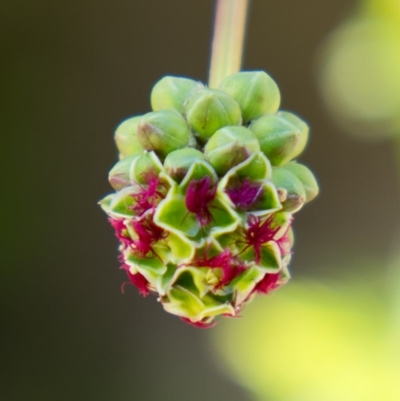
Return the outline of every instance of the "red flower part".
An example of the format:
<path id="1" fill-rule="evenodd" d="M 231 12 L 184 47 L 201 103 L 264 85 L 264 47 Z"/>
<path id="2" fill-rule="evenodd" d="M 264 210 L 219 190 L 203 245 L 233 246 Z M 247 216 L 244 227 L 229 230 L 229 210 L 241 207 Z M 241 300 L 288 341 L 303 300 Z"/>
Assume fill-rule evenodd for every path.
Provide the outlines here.
<path id="1" fill-rule="evenodd" d="M 289 232 L 293 218 L 294 217 L 291 217 L 289 223 L 289 224 L 285 232 L 276 242 L 280 250 L 281 256 L 283 256 L 289 254 L 291 249 L 291 240 L 289 236 Z"/>
<path id="2" fill-rule="evenodd" d="M 122 264 L 121 267 L 120 267 L 121 269 L 125 267 L 123 266 L 122 265 L 125 265 L 125 256 L 123 252 L 121 252 L 118 257 L 119 262 Z"/>
<path id="3" fill-rule="evenodd" d="M 235 187 L 225 190 L 229 197 L 236 207 L 245 210 L 249 209 L 257 200 L 263 193 L 264 190 L 260 184 L 250 182 L 247 177 L 242 183 Z"/>
<path id="4" fill-rule="evenodd" d="M 282 256 L 286 255 L 290 253 L 291 246 L 291 242 L 287 232 L 287 230 L 284 235 L 276 241 L 277 244 L 280 250 L 281 256 Z"/>
<path id="5" fill-rule="evenodd" d="M 193 322 L 189 319 L 184 317 L 180 317 L 181 320 L 195 327 L 205 329 L 214 327 L 217 323 L 216 321 L 210 322 L 212 323 L 207 323 L 199 321 L 197 322 Z"/>
<path id="6" fill-rule="evenodd" d="M 222 316 L 230 318 L 241 318 L 242 316 L 235 314 L 227 313 L 223 313 Z"/>
<path id="7" fill-rule="evenodd" d="M 161 239 L 165 239 L 168 234 L 161 228 L 159 227 L 152 221 L 151 216 L 147 216 L 147 218 L 142 220 L 132 221 L 132 226 L 138 237 L 137 239 L 132 240 L 132 246 L 135 251 L 141 255 L 139 256 L 145 257 L 150 252 L 154 255 L 153 245 Z"/>
<path id="8" fill-rule="evenodd" d="M 116 236 L 121 243 L 126 247 L 131 245 L 133 241 L 132 240 L 129 235 L 128 231 L 123 220 L 112 218 L 108 219 L 113 228 L 114 228 Z"/>
<path id="9" fill-rule="evenodd" d="M 237 260 L 231 253 L 228 248 L 221 253 L 211 258 L 206 257 L 197 259 L 195 262 L 195 265 L 213 268 L 222 268 L 222 277 L 220 282 L 216 288 L 229 284 L 233 279 L 243 272 L 247 268 L 242 264 L 240 264 Z"/>
<path id="10" fill-rule="evenodd" d="M 247 245 L 242 252 L 251 246 L 253 247 L 256 255 L 256 263 L 259 263 L 261 259 L 261 246 L 266 243 L 270 241 L 275 241 L 274 237 L 279 230 L 279 226 L 273 226 L 274 215 L 272 215 L 263 221 L 258 217 L 251 214 L 248 217 L 248 228 L 245 234 L 245 241 Z"/>
<path id="11" fill-rule="evenodd" d="M 147 211 L 156 207 L 158 201 L 164 198 L 164 196 L 158 189 L 160 183 L 155 171 L 152 170 L 142 175 L 145 181 L 147 182 L 147 188 L 139 184 L 140 191 L 130 195 L 135 199 L 135 204 L 130 208 L 139 216 L 143 215 Z"/>
<path id="12" fill-rule="evenodd" d="M 198 180 L 194 180 L 190 183 L 188 187 L 186 196 L 185 201 L 186 206 L 189 212 L 196 214 L 196 217 L 201 226 L 205 226 L 211 223 L 213 218 L 209 209 L 209 205 L 214 199 L 216 195 L 216 186 L 212 184 L 210 177 L 206 176 Z"/>
<path id="13" fill-rule="evenodd" d="M 148 282 L 146 278 L 141 274 L 138 272 L 134 274 L 131 273 L 129 269 L 130 268 L 128 265 L 124 264 L 120 268 L 126 270 L 126 272 L 130 281 L 129 282 L 125 282 L 122 286 L 122 291 L 124 294 L 124 288 L 126 284 L 131 284 L 138 288 L 140 294 L 144 296 L 148 296 L 150 292 L 148 288 Z"/>
<path id="14" fill-rule="evenodd" d="M 278 282 L 280 277 L 280 273 L 266 273 L 262 280 L 258 282 L 253 291 L 254 292 L 262 293 L 267 294 L 276 289 L 280 286 Z"/>

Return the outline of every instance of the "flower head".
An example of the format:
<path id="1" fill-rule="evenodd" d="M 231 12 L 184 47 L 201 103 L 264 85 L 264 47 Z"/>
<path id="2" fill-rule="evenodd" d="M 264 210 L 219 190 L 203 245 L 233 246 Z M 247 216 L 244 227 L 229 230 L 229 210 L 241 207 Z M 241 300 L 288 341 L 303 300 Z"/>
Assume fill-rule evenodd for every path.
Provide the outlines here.
<path id="1" fill-rule="evenodd" d="M 215 199 L 216 195 L 216 186 L 211 182 L 211 178 L 207 176 L 198 180 L 194 180 L 189 184 L 186 195 L 185 202 L 187 209 L 192 213 L 196 214 L 196 217 L 201 226 L 205 226 L 209 224 L 213 220 L 212 215 L 209 209 L 210 207 L 210 203 Z"/>
<path id="2" fill-rule="evenodd" d="M 166 311 L 181 317 L 183 321 L 200 328 L 213 327 L 217 316 L 235 317 L 256 294 L 267 294 L 286 282 L 290 276 L 288 268 L 291 258 L 292 236 L 291 225 L 292 215 L 318 194 L 318 184 L 310 170 L 292 159 L 297 157 L 306 144 L 308 133 L 307 125 L 294 115 L 278 111 L 280 99 L 279 90 L 270 76 L 262 71 L 238 72 L 225 78 L 218 89 L 209 89 L 194 80 L 176 77 L 167 77 L 156 83 L 151 96 L 152 112 L 128 119 L 119 126 L 115 135 L 120 158 L 109 174 L 109 181 L 115 192 L 98 202 L 107 215 L 119 241 L 120 262 L 128 277 L 127 284 L 135 285 L 143 296 L 153 292 Z"/>

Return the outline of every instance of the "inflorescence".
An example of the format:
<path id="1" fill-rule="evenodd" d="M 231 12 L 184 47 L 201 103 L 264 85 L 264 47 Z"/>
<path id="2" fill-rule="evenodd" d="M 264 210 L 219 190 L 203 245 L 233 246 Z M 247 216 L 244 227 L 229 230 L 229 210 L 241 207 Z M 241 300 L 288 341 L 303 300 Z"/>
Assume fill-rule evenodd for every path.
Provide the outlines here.
<path id="1" fill-rule="evenodd" d="M 306 147 L 309 130 L 307 124 L 292 113 L 279 111 L 280 95 L 278 87 L 269 75 L 262 71 L 237 73 L 226 78 L 217 89 L 210 89 L 191 79 L 167 76 L 155 84 L 151 96 L 152 112 L 125 120 L 116 130 L 115 138 L 121 160 L 110 170 L 109 181 L 116 191 L 99 202 L 106 213 L 120 243 L 121 269 L 126 271 L 130 283 L 137 287 L 142 295 L 156 293 L 165 310 L 198 327 L 210 327 L 215 324 L 215 316 L 236 316 L 257 293 L 267 294 L 284 284 L 290 277 L 288 267 L 292 253 L 293 239 L 292 222 L 294 213 L 318 194 L 318 185 L 311 171 L 303 165 L 294 161 Z"/>

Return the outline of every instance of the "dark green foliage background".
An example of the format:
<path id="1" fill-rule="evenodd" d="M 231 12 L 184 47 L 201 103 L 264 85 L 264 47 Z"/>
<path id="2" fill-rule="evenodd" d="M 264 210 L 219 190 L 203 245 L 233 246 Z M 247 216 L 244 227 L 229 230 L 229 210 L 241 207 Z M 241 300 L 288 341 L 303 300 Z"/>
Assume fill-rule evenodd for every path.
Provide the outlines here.
<path id="1" fill-rule="evenodd" d="M 0 6 L 0 46 L 1 207 L 1 320 L 2 370 L 0 378 L 2 399 L 9 401 L 90 401 L 221 400 L 242 401 L 250 398 L 243 391 L 227 381 L 217 369 L 207 343 L 207 332 L 192 328 L 164 312 L 153 297 L 142 299 L 132 287 L 122 296 L 119 288 L 126 277 L 118 269 L 116 241 L 103 213 L 95 203 L 110 190 L 106 177 L 117 156 L 112 137 L 115 126 L 123 118 L 148 111 L 150 90 L 155 81 L 165 74 L 183 75 L 206 81 L 213 12 L 213 1 L 195 0 L 143 1 L 135 0 L 95 1 L 3 0 Z M 295 0 L 269 1 L 253 0 L 244 69 L 265 69 L 278 81 L 283 97 L 283 108 L 298 113 L 310 123 L 312 130 L 310 145 L 301 160 L 316 172 L 322 188 L 320 197 L 296 216 L 295 226 L 297 240 L 292 268 L 294 275 L 336 275 L 323 266 L 336 265 L 351 268 L 351 258 L 361 255 L 379 258 L 384 255 L 395 226 L 398 198 L 390 143 L 363 143 L 344 136 L 325 112 L 316 88 L 315 57 L 320 41 L 348 14 L 352 1 Z"/>

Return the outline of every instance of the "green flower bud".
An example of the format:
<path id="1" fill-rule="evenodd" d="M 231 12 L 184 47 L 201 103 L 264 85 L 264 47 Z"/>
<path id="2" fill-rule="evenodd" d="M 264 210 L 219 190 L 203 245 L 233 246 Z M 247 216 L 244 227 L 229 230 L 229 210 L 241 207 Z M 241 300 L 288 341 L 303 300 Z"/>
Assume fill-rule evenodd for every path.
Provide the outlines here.
<path id="1" fill-rule="evenodd" d="M 130 170 L 132 162 L 140 155 L 135 155 L 133 156 L 127 157 L 121 160 L 110 170 L 109 175 L 109 181 L 112 187 L 117 191 L 123 188 L 131 185 L 130 174 Z"/>
<path id="2" fill-rule="evenodd" d="M 283 210 L 287 212 L 296 212 L 301 209 L 306 199 L 306 193 L 302 183 L 293 173 L 288 170 L 278 167 L 274 167 L 272 174 L 272 181 L 278 190 L 281 190 L 282 192 L 286 191 L 286 197 L 285 201 L 281 202 L 283 206 Z"/>
<path id="3" fill-rule="evenodd" d="M 288 193 L 286 189 L 282 188 L 277 188 L 277 191 L 279 202 L 283 203 L 287 198 Z"/>
<path id="4" fill-rule="evenodd" d="M 297 116 L 289 112 L 281 111 L 276 114 L 284 118 L 291 123 L 296 126 L 301 133 L 300 138 L 299 144 L 297 150 L 299 152 L 298 154 L 302 153 L 305 148 L 306 147 L 309 135 L 309 127 L 307 123 L 306 123 L 301 119 Z"/>
<path id="5" fill-rule="evenodd" d="M 149 177 L 154 176 L 158 176 L 161 171 L 162 171 L 163 167 L 160 161 L 154 152 L 148 152 L 144 151 L 141 155 L 139 155 L 132 159 L 129 171 L 129 178 L 132 183 L 148 184 Z"/>
<path id="6" fill-rule="evenodd" d="M 115 139 L 117 147 L 120 153 L 121 158 L 141 153 L 143 149 L 137 137 L 137 126 L 141 116 L 137 116 L 128 119 L 122 122 L 117 128 L 115 134 Z"/>
<path id="7" fill-rule="evenodd" d="M 245 160 L 254 153 L 259 152 L 260 150 L 260 146 L 256 136 L 251 131 L 244 127 L 226 127 L 217 131 L 210 139 L 206 145 L 204 151 L 206 158 L 214 168 L 219 175 L 224 175 L 229 169 Z"/>
<path id="8" fill-rule="evenodd" d="M 189 169 L 195 161 L 205 160 L 204 154 L 200 151 L 192 148 L 184 148 L 186 149 L 181 149 L 171 152 L 166 158 L 164 162 L 164 169 L 167 174 L 172 177 L 175 181 L 180 182 L 184 177 Z"/>
<path id="9" fill-rule="evenodd" d="M 307 142 L 309 130 L 307 125 L 303 121 L 293 114 L 286 112 L 280 112 L 275 115 L 265 115 L 252 122 L 249 128 L 256 136 L 259 140 L 261 149 L 273 165 L 280 166 L 285 164 L 300 154 L 304 149 Z"/>
<path id="10" fill-rule="evenodd" d="M 189 98 L 186 107 L 186 117 L 188 122 L 191 127 L 203 141 L 208 140 L 217 130 L 226 126 L 231 126 L 240 125 L 242 121 L 241 112 L 239 105 L 232 97 L 221 91 L 217 90 L 204 89 L 197 92 Z"/>
<path id="11" fill-rule="evenodd" d="M 280 94 L 279 89 L 276 83 L 268 74 L 263 71 L 255 71 L 253 72 L 241 72 L 231 75 L 224 79 L 220 86 L 223 91 L 230 95 L 238 102 L 242 112 L 243 122 L 246 123 L 265 114 L 275 114 L 279 108 L 280 102 Z"/>
<path id="12" fill-rule="evenodd" d="M 298 178 L 303 185 L 305 192 L 306 198 L 306 202 L 308 202 L 315 198 L 319 194 L 319 189 L 318 184 L 315 177 L 311 171 L 305 166 L 301 164 L 295 162 L 291 162 L 286 164 L 283 168 L 289 171 Z"/>
<path id="13" fill-rule="evenodd" d="M 170 76 L 166 76 L 158 81 L 153 88 L 151 95 L 151 103 L 153 111 L 172 109 L 176 110 L 182 114 L 184 110 L 184 104 L 188 96 L 200 89 L 204 86 L 199 82 L 189 79 Z"/>
<path id="14" fill-rule="evenodd" d="M 171 110 L 159 110 L 161 111 L 151 112 L 146 114 L 140 119 L 137 130 L 137 134 L 139 141 L 143 148 L 150 151 L 152 150 L 156 152 L 161 158 L 165 158 L 169 153 L 177 149 L 183 148 L 187 146 L 191 137 L 190 129 L 185 120 L 178 112 Z"/>

